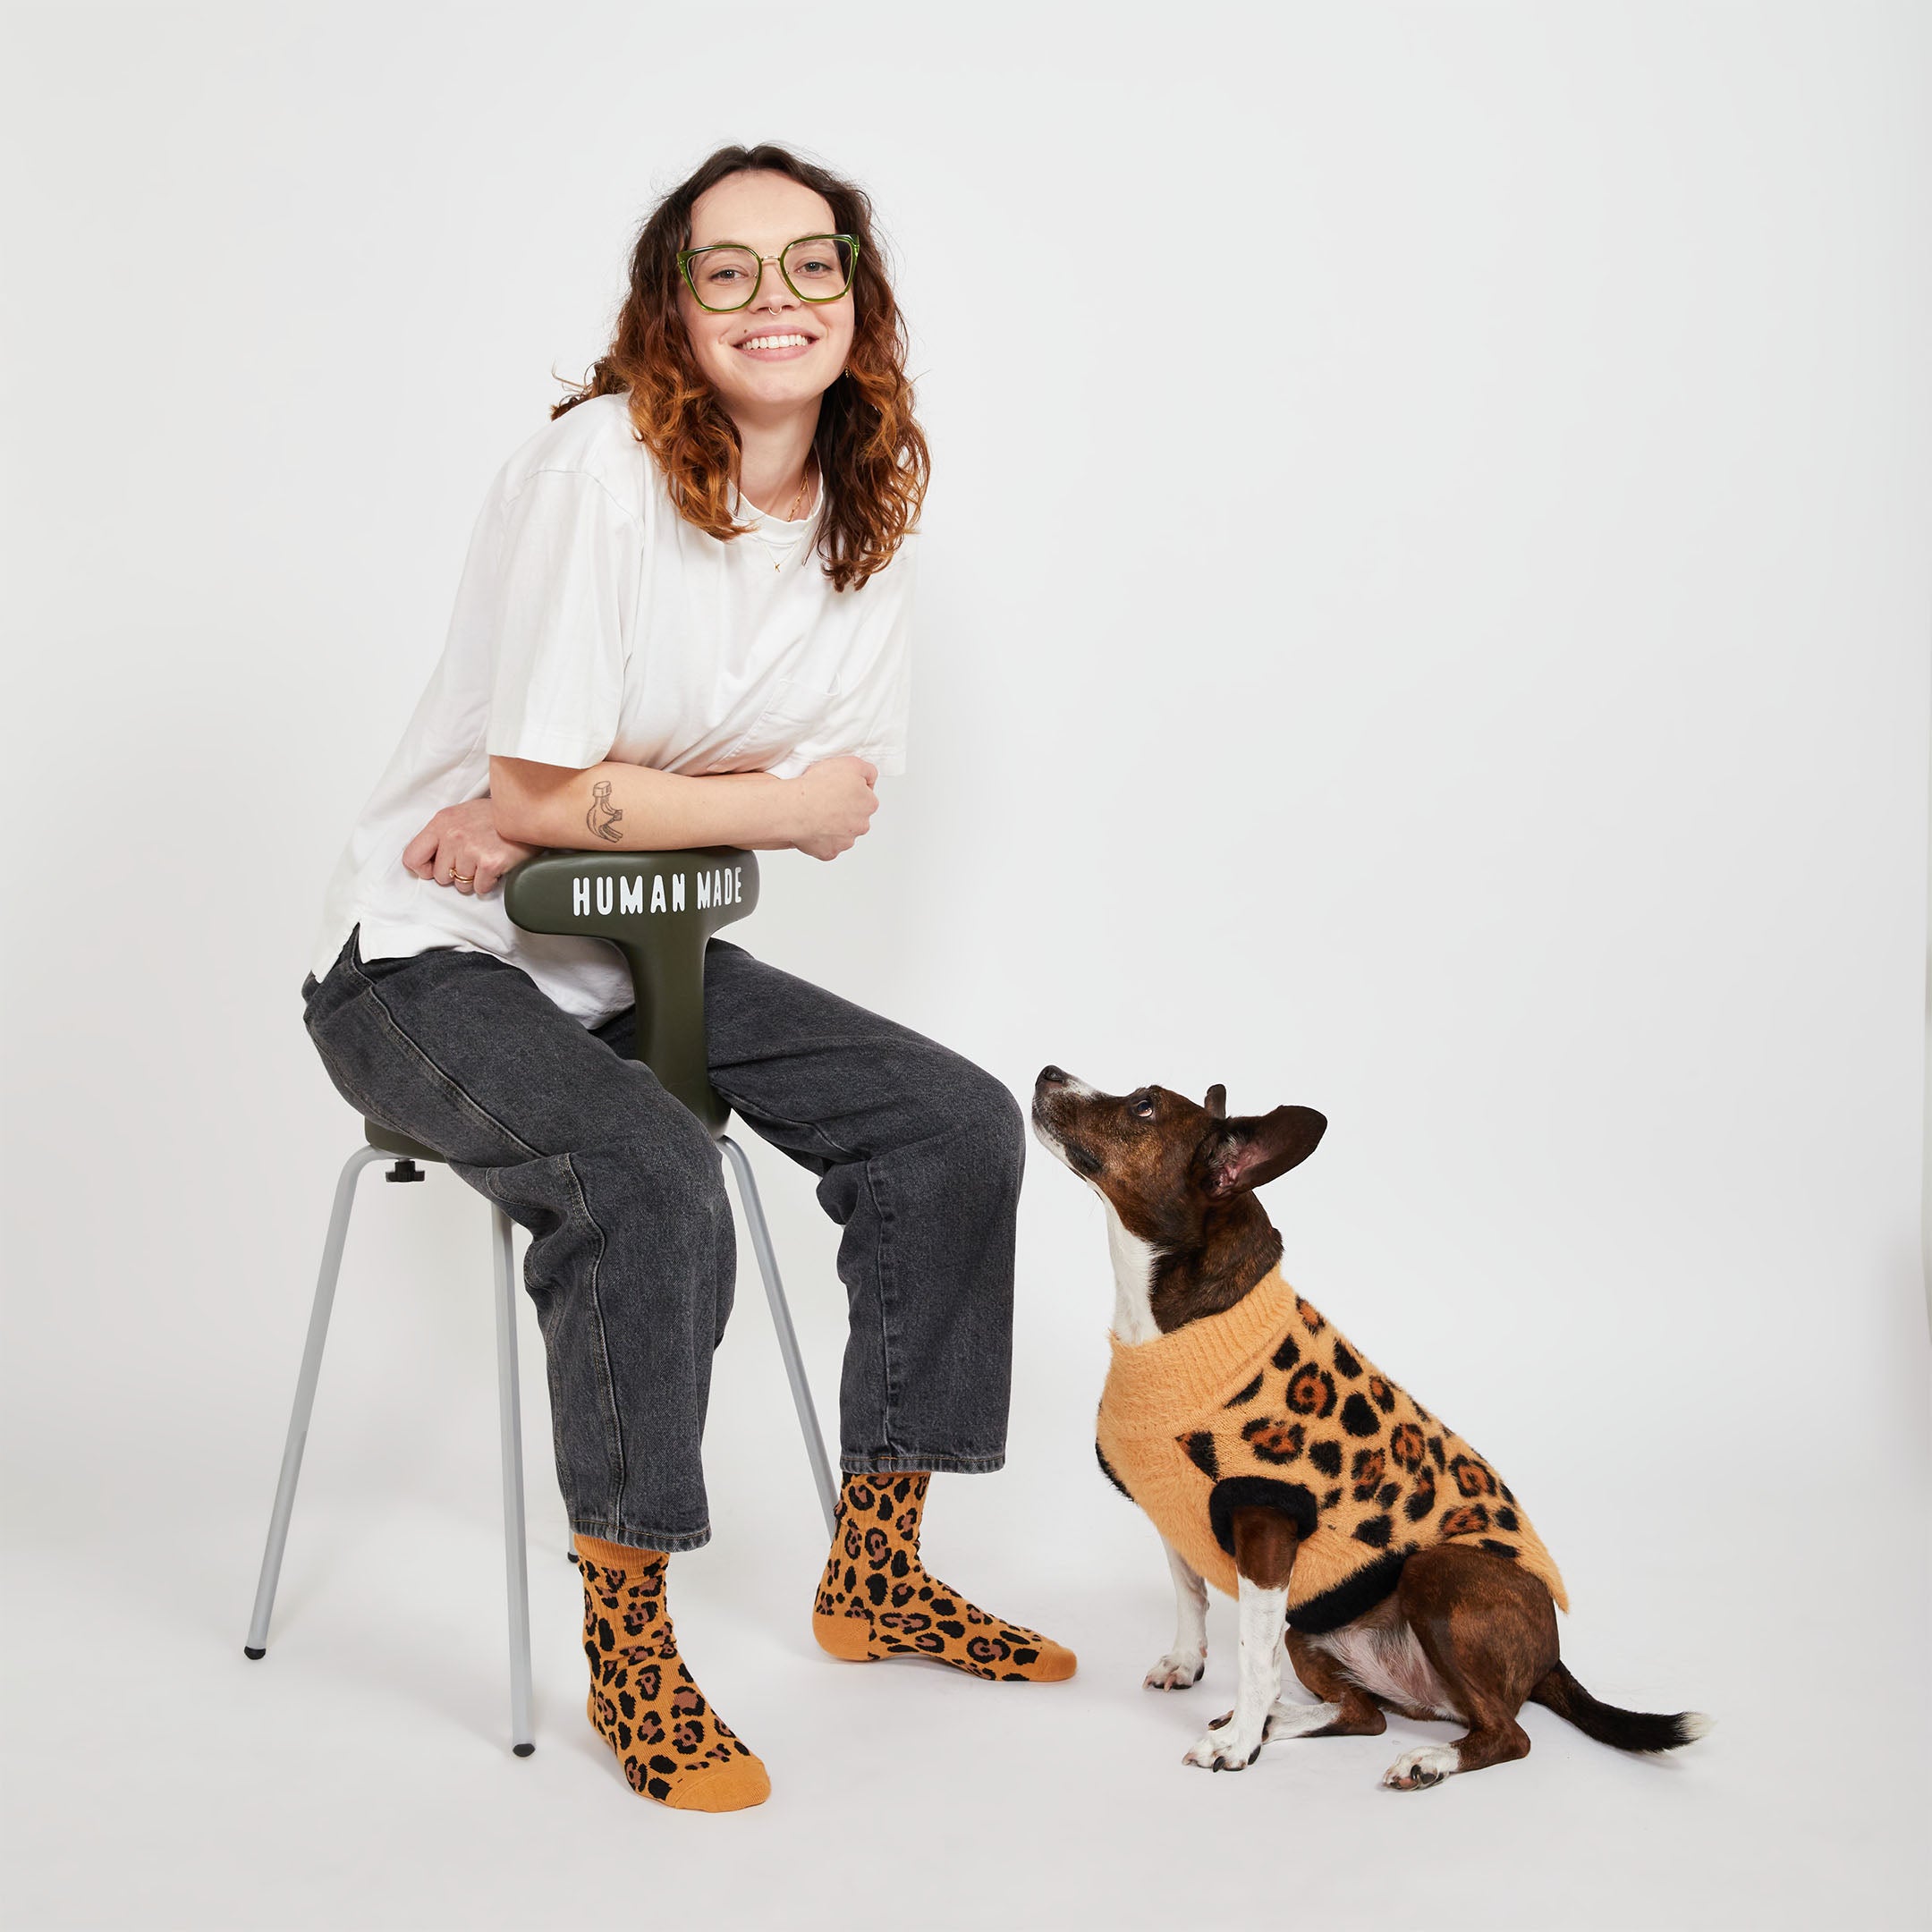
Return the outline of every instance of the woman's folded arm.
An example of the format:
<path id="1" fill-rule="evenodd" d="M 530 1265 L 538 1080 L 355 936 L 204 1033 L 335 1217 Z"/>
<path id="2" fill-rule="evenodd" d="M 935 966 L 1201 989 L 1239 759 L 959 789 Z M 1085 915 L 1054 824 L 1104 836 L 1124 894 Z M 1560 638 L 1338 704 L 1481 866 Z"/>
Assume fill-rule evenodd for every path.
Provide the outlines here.
<path id="1" fill-rule="evenodd" d="M 616 760 L 580 769 L 493 755 L 489 760 L 491 793 L 499 835 L 532 846 L 588 849 L 671 850 L 718 843 L 752 849 L 776 849 L 792 844 L 792 802 L 786 783 L 763 771 L 691 777 Z"/>

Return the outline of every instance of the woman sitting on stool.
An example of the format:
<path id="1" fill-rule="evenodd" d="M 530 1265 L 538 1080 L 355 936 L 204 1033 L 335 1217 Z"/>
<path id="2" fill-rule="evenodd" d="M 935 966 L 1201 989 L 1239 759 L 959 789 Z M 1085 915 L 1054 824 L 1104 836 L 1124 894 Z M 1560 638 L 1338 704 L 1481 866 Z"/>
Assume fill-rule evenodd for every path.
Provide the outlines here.
<path id="1" fill-rule="evenodd" d="M 903 333 L 860 190 L 775 147 L 722 148 L 660 202 L 640 233 L 612 349 L 496 478 L 475 527 L 443 657 L 333 877 L 305 996 L 307 1030 L 349 1104 L 428 1145 L 531 1233 L 525 1275 L 545 1341 L 558 1470 L 585 1589 L 590 1716 L 636 1789 L 673 1807 L 716 1810 L 758 1804 L 770 1790 L 764 1766 L 712 1710 L 680 1660 L 665 1598 L 665 1553 L 699 1548 L 711 1534 L 699 1453 L 712 1362 L 733 1298 L 734 1235 L 716 1143 L 629 1052 L 635 1015 L 625 963 L 603 942 L 513 928 L 496 884 L 536 849 L 794 848 L 830 860 L 869 828 L 877 773 L 902 770 L 916 520 L 929 466 L 903 370 Z M 755 1131 L 817 1174 L 851 1309 L 841 1389 L 842 1498 L 813 1615 L 820 1645 L 848 1660 L 919 1653 L 993 1681 L 1064 1679 L 1072 1652 L 980 1610 L 923 1570 L 918 1535 L 930 1472 L 996 1470 L 1004 1462 L 1022 1117 L 1005 1087 L 958 1054 L 715 938 L 707 950 L 705 1006 L 712 1085 Z"/>

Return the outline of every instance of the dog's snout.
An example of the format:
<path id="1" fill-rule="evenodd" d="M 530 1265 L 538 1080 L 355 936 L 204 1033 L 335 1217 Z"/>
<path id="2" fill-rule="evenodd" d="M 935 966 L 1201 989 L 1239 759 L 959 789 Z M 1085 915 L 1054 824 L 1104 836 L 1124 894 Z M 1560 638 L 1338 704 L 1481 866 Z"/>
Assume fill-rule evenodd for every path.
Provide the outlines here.
<path id="1" fill-rule="evenodd" d="M 1038 1083 L 1049 1086 L 1066 1086 L 1071 1077 L 1063 1070 L 1053 1064 L 1049 1064 L 1042 1068 Z"/>

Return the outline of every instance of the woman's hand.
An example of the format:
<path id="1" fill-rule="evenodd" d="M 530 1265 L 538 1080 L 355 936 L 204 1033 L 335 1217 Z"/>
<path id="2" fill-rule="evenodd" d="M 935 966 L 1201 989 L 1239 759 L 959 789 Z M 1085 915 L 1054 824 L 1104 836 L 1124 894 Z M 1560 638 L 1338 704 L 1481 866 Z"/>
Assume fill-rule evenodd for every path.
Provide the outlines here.
<path id="1" fill-rule="evenodd" d="M 416 876 L 473 896 L 491 892 L 507 870 L 540 849 L 504 839 L 496 834 L 493 801 L 487 796 L 459 806 L 441 809 L 405 848 L 402 856 L 404 868 Z"/>
<path id="2" fill-rule="evenodd" d="M 792 843 L 797 849 L 827 861 L 852 846 L 867 831 L 878 802 L 874 786 L 878 773 L 876 765 L 855 756 L 839 756 L 813 764 L 796 778 L 783 782 L 793 788 L 794 829 Z"/>

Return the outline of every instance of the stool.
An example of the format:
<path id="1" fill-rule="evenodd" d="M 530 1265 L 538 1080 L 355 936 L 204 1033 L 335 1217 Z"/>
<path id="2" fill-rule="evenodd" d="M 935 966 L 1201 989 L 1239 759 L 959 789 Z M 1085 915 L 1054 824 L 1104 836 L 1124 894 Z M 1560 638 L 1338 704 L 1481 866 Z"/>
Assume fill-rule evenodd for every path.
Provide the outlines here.
<path id="1" fill-rule="evenodd" d="M 524 861 L 504 877 L 504 903 L 512 923 L 531 932 L 597 937 L 617 945 L 629 965 L 637 1004 L 633 1053 L 717 1140 L 735 1178 L 829 1536 L 837 1493 L 754 1177 L 743 1150 L 724 1132 L 730 1108 L 710 1084 L 703 1005 L 704 946 L 714 931 L 749 914 L 757 904 L 758 880 L 756 855 L 733 847 L 658 852 L 550 852 Z M 369 1163 L 389 1159 L 388 1182 L 415 1182 L 426 1178 L 419 1163 L 444 1164 L 445 1156 L 372 1119 L 364 1118 L 365 1143 L 352 1153 L 338 1177 L 244 1655 L 262 1659 L 358 1177 Z M 510 1653 L 512 1749 L 521 1758 L 535 1750 L 530 1708 L 531 1676 L 512 1221 L 504 1208 L 492 1203 L 492 1238 Z"/>

